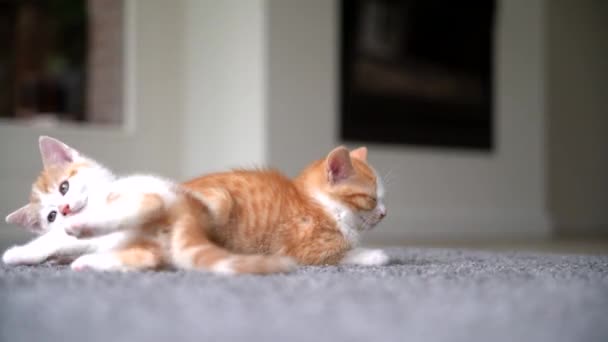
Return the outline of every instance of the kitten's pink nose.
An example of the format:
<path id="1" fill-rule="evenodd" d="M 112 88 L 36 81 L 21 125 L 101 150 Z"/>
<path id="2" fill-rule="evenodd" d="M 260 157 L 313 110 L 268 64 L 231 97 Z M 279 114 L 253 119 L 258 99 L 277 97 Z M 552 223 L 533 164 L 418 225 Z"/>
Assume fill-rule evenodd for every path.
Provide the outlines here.
<path id="1" fill-rule="evenodd" d="M 70 207 L 67 203 L 66 205 L 63 205 L 59 208 L 61 213 L 65 216 L 69 214 L 70 214 Z"/>
<path id="2" fill-rule="evenodd" d="M 380 209 L 380 213 L 379 214 L 381 219 L 385 217 L 387 214 L 387 209 L 384 207 Z"/>

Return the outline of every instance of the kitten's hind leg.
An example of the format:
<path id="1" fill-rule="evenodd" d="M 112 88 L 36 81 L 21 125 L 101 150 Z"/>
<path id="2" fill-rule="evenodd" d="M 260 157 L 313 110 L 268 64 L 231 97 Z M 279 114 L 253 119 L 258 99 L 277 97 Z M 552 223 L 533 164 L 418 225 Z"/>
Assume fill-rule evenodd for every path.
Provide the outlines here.
<path id="1" fill-rule="evenodd" d="M 84 255 L 75 260 L 71 265 L 72 270 L 120 271 L 126 271 L 149 270 L 160 268 L 163 264 L 162 251 L 160 247 L 153 242 L 143 241 L 139 241 L 130 244 L 116 251 L 101 253 L 96 253 Z"/>
<path id="2" fill-rule="evenodd" d="M 233 205 L 233 199 L 229 192 L 225 189 L 217 187 L 210 187 L 202 189 L 197 192 L 192 191 L 190 192 L 196 199 L 200 201 L 208 208 L 215 226 L 225 226 L 229 220 Z"/>

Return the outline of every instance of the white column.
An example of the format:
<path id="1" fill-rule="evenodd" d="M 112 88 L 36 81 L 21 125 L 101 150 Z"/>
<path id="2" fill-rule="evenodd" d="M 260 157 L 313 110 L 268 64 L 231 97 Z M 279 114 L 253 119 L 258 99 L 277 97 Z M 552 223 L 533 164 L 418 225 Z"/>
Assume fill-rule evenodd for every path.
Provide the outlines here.
<path id="1" fill-rule="evenodd" d="M 253 165 L 264 165 L 266 161 L 266 86 L 265 82 L 266 68 L 265 50 L 266 46 L 265 17 L 266 5 L 264 0 L 224 0 L 220 1 L 206 0 L 186 0 L 184 4 L 185 16 L 183 40 L 183 101 L 184 105 L 182 117 L 181 160 L 182 177 L 189 178 L 209 171 L 226 169 L 230 167 L 249 167 Z"/>

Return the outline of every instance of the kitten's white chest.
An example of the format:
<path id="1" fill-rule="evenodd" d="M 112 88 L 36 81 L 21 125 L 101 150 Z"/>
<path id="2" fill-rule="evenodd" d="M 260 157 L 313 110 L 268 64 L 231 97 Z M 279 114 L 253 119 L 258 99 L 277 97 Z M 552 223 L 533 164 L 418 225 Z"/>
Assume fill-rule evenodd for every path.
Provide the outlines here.
<path id="1" fill-rule="evenodd" d="M 349 243 L 353 246 L 359 245 L 359 232 L 357 228 L 360 224 L 360 218 L 348 208 L 333 200 L 321 192 L 314 195 L 315 200 L 320 204 L 328 214 L 331 217 L 335 220 L 338 228 Z"/>

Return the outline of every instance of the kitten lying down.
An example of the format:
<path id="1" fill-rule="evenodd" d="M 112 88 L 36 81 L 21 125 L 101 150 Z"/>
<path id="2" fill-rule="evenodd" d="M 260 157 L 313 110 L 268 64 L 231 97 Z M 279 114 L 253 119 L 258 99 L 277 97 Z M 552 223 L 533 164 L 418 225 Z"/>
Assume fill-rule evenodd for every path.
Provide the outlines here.
<path id="1" fill-rule="evenodd" d="M 76 258 L 70 266 L 74 269 L 117 270 L 123 271 L 169 267 L 203 270 L 220 273 L 255 273 L 260 274 L 291 271 L 297 264 L 334 264 L 339 262 L 374 265 L 385 264 L 389 259 L 382 251 L 355 249 L 359 231 L 372 228 L 385 216 L 386 210 L 381 202 L 382 185 L 372 168 L 365 163 L 366 149 L 360 149 L 349 153 L 345 148 L 336 148 L 326 159 L 314 163 L 293 181 L 273 171 L 235 171 L 201 177 L 181 185 L 153 176 L 138 175 L 119 178 L 96 162 L 57 140 L 47 137 L 40 137 L 40 147 L 44 169 L 32 188 L 30 203 L 7 216 L 7 222 L 23 226 L 41 235 L 26 245 L 13 247 L 3 254 L 5 264 L 38 264 L 53 258 Z"/>
<path id="2" fill-rule="evenodd" d="M 154 269 L 166 266 L 189 269 L 201 269 L 221 273 L 269 273 L 290 271 L 296 264 L 291 258 L 282 256 L 238 255 L 218 246 L 208 239 L 205 228 L 213 224 L 213 218 L 206 205 L 195 195 L 170 181 L 151 176 L 137 175 L 119 178 L 94 161 L 83 156 L 75 150 L 52 138 L 40 137 L 40 148 L 45 168 L 33 186 L 29 204 L 19 209 L 8 216 L 6 221 L 24 226 L 42 235 L 25 246 L 12 248 L 4 254 L 3 259 L 6 264 L 37 264 L 49 258 L 71 255 L 79 256 L 71 265 L 73 269 L 122 270 Z M 65 234 L 79 229 L 82 238 L 88 232 L 97 232 L 103 229 L 113 232 L 96 238 L 80 239 Z"/>

